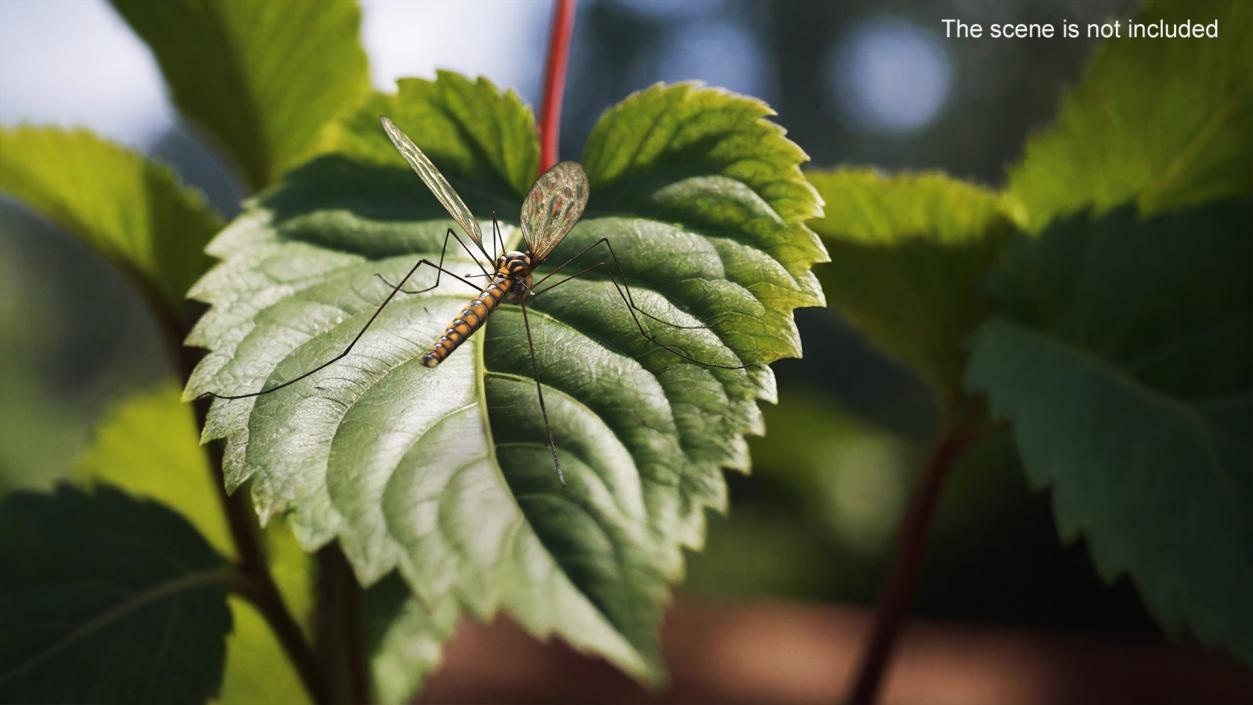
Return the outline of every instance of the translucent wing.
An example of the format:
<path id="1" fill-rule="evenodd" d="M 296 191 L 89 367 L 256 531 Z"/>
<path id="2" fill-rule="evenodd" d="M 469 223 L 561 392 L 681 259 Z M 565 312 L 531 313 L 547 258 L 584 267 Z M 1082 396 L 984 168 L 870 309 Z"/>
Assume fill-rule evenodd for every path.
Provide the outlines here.
<path id="1" fill-rule="evenodd" d="M 537 264 L 544 261 L 569 232 L 584 212 L 589 196 L 589 185 L 585 170 L 578 162 L 564 161 L 555 165 L 538 178 L 524 201 L 521 212 L 521 226 L 533 261 Z"/>
<path id="2" fill-rule="evenodd" d="M 386 117 L 382 117 L 381 121 L 386 132 L 394 145 L 405 159 L 460 227 L 464 233 L 481 246 L 482 242 L 482 234 L 478 223 L 471 212 L 448 182 L 431 161 L 402 130 Z"/>

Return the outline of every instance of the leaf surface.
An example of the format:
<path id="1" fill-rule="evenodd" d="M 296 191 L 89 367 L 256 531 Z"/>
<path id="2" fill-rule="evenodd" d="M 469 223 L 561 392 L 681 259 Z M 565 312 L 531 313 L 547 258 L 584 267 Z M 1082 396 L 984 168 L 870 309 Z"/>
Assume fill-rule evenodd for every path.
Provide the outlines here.
<path id="1" fill-rule="evenodd" d="M 937 173 L 910 173 L 888 176 L 872 170 L 852 168 L 806 174 L 826 203 L 824 217 L 811 223 L 830 250 L 832 262 L 817 268 L 831 306 L 888 353 L 908 363 L 932 388 L 943 403 L 951 404 L 959 393 L 965 358 L 964 340 L 989 311 L 982 283 L 1010 229 L 996 194 Z"/>
<path id="2" fill-rule="evenodd" d="M 101 488 L 92 495 L 65 486 L 52 495 L 16 493 L 3 500 L 0 515 L 0 622 L 5 625 L 5 638 L 0 641 L 0 698 L 7 702 L 134 702 L 201 703 L 218 692 L 223 674 L 226 635 L 232 625 L 225 592 L 233 571 L 190 525 L 169 509 L 151 502 L 138 501 L 114 489 Z"/>
<path id="3" fill-rule="evenodd" d="M 705 509 L 726 505 L 721 468 L 749 468 L 743 434 L 762 430 L 756 400 L 774 398 L 773 376 L 764 365 L 732 370 L 696 366 L 642 338 L 605 269 L 601 268 L 530 300 L 528 317 L 548 414 L 571 488 L 563 492 L 555 476 L 538 405 L 521 308 L 503 303 L 486 326 L 433 371 L 418 360 L 475 290 L 447 276 L 430 292 L 391 303 L 344 361 L 280 393 L 214 404 L 204 438 L 225 438 L 228 482 L 232 489 L 248 481 L 262 516 L 286 511 L 306 548 L 339 538 L 359 577 L 368 585 L 397 568 L 425 606 L 454 603 L 481 619 L 504 607 L 535 635 L 559 634 L 579 648 L 595 650 L 638 677 L 655 681 L 662 674 L 656 636 L 668 583 L 682 575 L 682 548 L 702 545 Z M 376 97 L 339 129 L 339 151 L 294 172 L 222 233 L 210 250 L 223 260 L 192 292 L 212 305 L 188 341 L 211 349 L 189 383 L 187 394 L 252 392 L 310 369 L 342 351 L 390 290 L 375 274 L 397 281 L 422 256 L 437 259 L 451 221 L 386 140 L 376 116 L 386 113 L 427 153 L 482 222 L 486 243 L 494 210 L 512 247 L 520 242 L 516 218 L 539 161 L 533 119 L 513 94 L 501 94 L 489 83 L 443 73 L 434 81 L 401 81 L 399 95 Z M 602 237 L 609 237 L 639 305 L 650 315 L 697 329 L 674 329 L 641 315 L 652 334 L 686 354 L 719 364 L 763 363 L 800 352 L 791 309 L 823 302 L 810 266 L 826 255 L 805 221 L 819 213 L 818 199 L 798 170 L 804 155 L 766 118 L 770 110 L 759 101 L 686 84 L 642 90 L 605 114 L 592 134 L 583 159 L 593 186 L 587 213 L 534 279 Z M 445 264 L 457 275 L 478 271 L 454 241 Z M 429 287 L 435 274 L 425 268 L 410 286 Z M 581 266 L 610 261 L 602 245 Z"/>
<path id="4" fill-rule="evenodd" d="M 1086 535 L 1097 569 L 1108 580 L 1127 572 L 1151 611 L 1167 626 L 1185 624 L 1205 644 L 1224 646 L 1247 663 L 1253 663 L 1253 459 L 1249 430 L 1253 422 L 1253 289 L 1248 264 L 1253 257 L 1251 203 L 1240 201 L 1207 206 L 1139 222 L 1131 205 L 1092 220 L 1078 216 L 1056 222 L 1036 240 L 1024 238 L 1013 245 L 992 279 L 1004 313 L 984 324 L 975 335 L 967 382 L 971 390 L 987 395 L 993 414 L 1010 419 L 1026 472 L 1034 484 L 1051 488 L 1059 529 L 1066 538 Z"/>
<path id="5" fill-rule="evenodd" d="M 137 277 L 174 316 L 183 316 L 189 309 L 183 296 L 192 283 L 207 270 L 212 261 L 203 252 L 205 245 L 222 224 L 219 216 L 207 205 L 199 193 L 182 186 L 167 168 L 86 132 L 44 128 L 0 128 L 0 190 L 20 199 L 29 208 L 55 223 Z"/>
<path id="6" fill-rule="evenodd" d="M 1153 3 L 1135 19 L 1141 22 L 1219 22 L 1219 38 L 1179 39 L 1128 38 L 1108 41 L 1096 49 L 1079 82 L 1064 99 L 1054 124 L 1028 141 L 1022 161 L 1010 170 L 1008 190 L 1017 204 L 1017 218 L 1031 230 L 1038 230 L 1053 218 L 1091 207 L 1099 213 L 1132 200 L 1146 215 L 1253 191 L 1253 171 L 1248 166 L 1253 158 L 1253 81 L 1248 80 L 1253 67 L 1253 5 L 1244 0 Z"/>
<path id="7" fill-rule="evenodd" d="M 112 0 L 115 7 L 154 53 L 176 105 L 183 114 L 211 134 L 235 161 L 253 190 L 271 183 L 281 172 L 304 160 L 320 143 L 323 127 L 335 116 L 354 105 L 369 92 L 367 60 L 359 41 L 360 10 L 352 0 L 325 0 L 321 2 L 226 0 L 167 0 L 155 3 L 138 0 Z"/>
<path id="8" fill-rule="evenodd" d="M 374 700 L 387 705 L 399 705 L 413 701 L 425 678 L 439 663 L 443 643 L 453 635 L 459 614 L 455 601 L 449 600 L 435 609 L 430 608 L 414 597 L 405 581 L 397 574 L 393 573 L 366 590 L 362 600 L 365 639 Z"/>
<path id="9" fill-rule="evenodd" d="M 117 404 L 96 427 L 92 441 L 77 463 L 79 474 L 89 482 L 116 486 L 136 496 L 156 500 L 177 511 L 196 528 L 220 554 L 233 558 L 235 551 L 204 453 L 197 441 L 196 422 L 190 406 L 180 400 L 178 387 L 168 383 L 132 395 Z M 234 595 L 228 598 L 234 626 L 227 640 L 227 658 L 220 699 L 225 704 L 269 701 L 287 703 L 307 702 L 307 693 L 267 623 L 250 603 Z M 280 525 L 266 532 L 266 553 L 271 570 L 293 614 L 302 616 L 311 609 L 310 560 Z"/>
<path id="10" fill-rule="evenodd" d="M 199 445 L 192 410 L 173 385 L 167 384 L 136 394 L 117 405 L 98 427 L 91 445 L 78 462 L 80 473 L 93 483 L 105 482 L 179 510 L 222 555 L 231 556 L 235 553 L 203 452 Z M 432 613 L 413 597 L 398 576 L 391 576 L 360 597 L 365 623 L 366 658 L 370 661 L 374 697 L 381 703 L 405 703 L 438 660 L 438 645 L 449 636 L 457 616 L 454 604 Z M 307 702 L 307 693 L 264 618 L 245 599 L 230 597 L 234 628 L 227 641 L 227 661 L 221 694 L 223 704 L 265 701 L 288 703 Z M 313 606 L 312 558 L 304 553 L 284 526 L 272 524 L 264 534 L 267 562 L 290 610 L 299 620 L 311 615 Z"/>

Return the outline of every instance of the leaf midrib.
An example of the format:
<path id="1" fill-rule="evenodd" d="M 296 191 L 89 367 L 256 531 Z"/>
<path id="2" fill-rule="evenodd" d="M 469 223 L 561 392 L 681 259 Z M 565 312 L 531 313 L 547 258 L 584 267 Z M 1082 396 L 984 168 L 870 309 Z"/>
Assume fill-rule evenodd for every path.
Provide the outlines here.
<path id="1" fill-rule="evenodd" d="M 1230 92 L 1212 115 L 1190 139 L 1183 149 L 1179 150 L 1174 159 L 1146 185 L 1136 201 L 1141 204 L 1150 204 L 1158 193 L 1166 189 L 1174 180 L 1180 176 L 1211 138 L 1218 133 L 1223 122 L 1238 105 L 1245 86 L 1240 85 Z M 1149 207 L 1144 210 L 1154 210 Z"/>
<path id="2" fill-rule="evenodd" d="M 224 57 L 228 69 L 223 73 L 230 78 L 232 83 L 241 89 L 236 94 L 235 106 L 242 115 L 245 128 L 255 141 L 255 147 L 261 159 L 249 155 L 247 164 L 232 148 L 223 150 L 240 168 L 255 191 L 269 183 L 269 176 L 275 165 L 272 145 L 261 118 L 261 111 L 255 91 L 256 87 L 248 80 L 249 72 L 245 70 L 240 60 L 237 44 L 227 30 L 219 11 L 210 11 L 205 23 L 210 31 L 217 36 L 219 45 L 225 49 L 219 54 Z M 227 142 L 209 125 L 196 118 L 195 122 L 214 135 L 218 141 Z"/>
<path id="3" fill-rule="evenodd" d="M 48 647 L 0 675 L 0 683 L 16 677 L 55 656 L 68 647 L 136 611 L 163 598 L 217 583 L 225 587 L 237 581 L 240 575 L 232 568 L 216 568 L 191 573 L 156 584 L 140 592 L 131 594 L 125 599 L 79 625 Z"/>
<path id="4" fill-rule="evenodd" d="M 1205 453 L 1205 469 L 1223 491 L 1219 493 L 1228 503 L 1228 513 L 1238 525 L 1246 523 L 1235 502 L 1235 492 L 1228 479 L 1224 476 L 1212 436 L 1199 412 L 1186 403 L 1145 385 L 1125 371 L 1091 352 L 1069 341 L 1047 335 L 1029 327 L 1002 319 L 998 323 L 1010 326 L 1039 343 L 1043 347 L 1051 348 L 1072 359 L 1078 364 L 1095 371 L 1098 375 L 1104 377 L 1134 396 L 1143 399 L 1146 404 L 1162 408 L 1178 417 L 1193 430 L 1196 439 Z M 1246 556 L 1244 567 L 1253 582 L 1253 556 Z"/>

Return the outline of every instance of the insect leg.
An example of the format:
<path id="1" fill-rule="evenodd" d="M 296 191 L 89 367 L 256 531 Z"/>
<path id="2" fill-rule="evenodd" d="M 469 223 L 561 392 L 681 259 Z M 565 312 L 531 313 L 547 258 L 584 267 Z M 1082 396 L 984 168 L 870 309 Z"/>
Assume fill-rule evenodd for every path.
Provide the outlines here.
<path id="1" fill-rule="evenodd" d="M 520 306 L 522 311 L 533 375 L 536 384 L 538 399 L 554 465 L 559 481 L 563 489 L 569 488 L 560 465 L 556 445 L 546 410 L 531 331 L 529 325 L 525 301 L 521 301 Z"/>
<path id="2" fill-rule="evenodd" d="M 499 244 L 499 253 L 504 255 L 505 249 L 505 245 L 503 241 L 503 237 L 501 234 L 498 221 L 495 213 L 493 210 L 492 215 L 493 228 L 495 241 L 493 242 Z"/>
<path id="3" fill-rule="evenodd" d="M 681 326 L 665 321 L 642 310 L 634 302 L 627 284 L 624 272 L 608 238 L 601 238 L 561 265 L 563 267 L 582 254 L 603 243 L 609 251 L 618 275 L 622 280 L 621 285 L 610 271 L 609 280 L 615 287 L 642 336 L 660 348 L 691 362 L 703 366 L 724 369 L 746 369 L 755 365 L 751 364 L 730 365 L 706 362 L 695 358 L 687 353 L 660 341 L 646 329 L 637 315 L 637 311 L 648 317 L 676 328 L 705 328 L 705 326 Z M 581 272 L 566 277 L 536 294 L 545 292 L 587 271 L 606 264 L 604 261 L 586 268 Z M 541 283 L 556 272 L 552 272 L 540 280 Z"/>
<path id="4" fill-rule="evenodd" d="M 473 253 L 450 227 L 446 233 L 438 264 L 434 266 L 438 269 L 434 285 L 420 290 L 410 290 L 398 289 L 400 293 L 411 294 L 420 294 L 438 287 L 441 275 L 444 271 L 443 264 L 449 237 L 455 238 L 487 278 L 492 277 L 477 259 Z M 390 287 L 395 286 L 381 275 L 376 273 L 378 278 Z M 477 286 L 469 284 L 479 290 Z"/>
<path id="5" fill-rule="evenodd" d="M 294 378 L 257 392 L 235 395 L 229 395 L 207 392 L 199 395 L 198 399 L 209 397 L 219 399 L 232 400 L 255 397 L 277 391 L 302 380 L 326 368 L 347 356 L 384 309 L 392 300 L 406 281 L 413 276 L 420 267 L 425 264 L 451 276 L 478 290 L 478 288 L 470 282 L 424 258 L 418 261 L 398 284 L 394 286 L 391 291 L 344 350 L 334 357 L 308 371 L 301 374 Z"/>
<path id="6" fill-rule="evenodd" d="M 573 274 L 565 277 L 546 287 L 541 291 L 537 291 L 532 288 L 528 291 L 532 297 L 555 289 L 559 285 L 580 277 L 585 274 L 595 269 L 606 266 L 607 262 L 602 261 L 584 268 Z M 673 328 L 682 329 L 709 329 L 704 325 L 688 325 L 678 324 L 665 320 L 646 311 L 633 304 L 628 304 L 637 312 L 655 321 Z M 608 273 L 612 281 L 612 272 Z"/>
<path id="7" fill-rule="evenodd" d="M 608 265 L 603 261 L 592 265 L 563 278 L 541 290 L 534 289 L 575 260 L 588 252 L 593 248 L 603 243 L 608 249 L 618 271 L 622 286 L 625 287 L 628 306 L 634 311 L 669 327 L 680 329 L 708 329 L 706 325 L 689 325 L 677 324 L 663 319 L 644 310 L 634 303 L 632 294 L 624 273 L 617 259 L 607 238 L 602 238 L 596 242 L 586 247 L 564 262 L 532 285 L 532 295 L 538 295 L 551 290 L 561 284 L 576 278 L 598 267 Z M 613 271 L 608 271 L 609 277 L 613 281 Z"/>

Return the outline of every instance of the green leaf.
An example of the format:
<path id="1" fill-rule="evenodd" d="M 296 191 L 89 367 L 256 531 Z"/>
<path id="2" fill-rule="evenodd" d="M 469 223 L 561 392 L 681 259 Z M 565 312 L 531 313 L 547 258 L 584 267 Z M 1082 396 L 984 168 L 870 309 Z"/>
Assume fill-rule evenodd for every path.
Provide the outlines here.
<path id="1" fill-rule="evenodd" d="M 1086 534 L 1097 569 L 1107 580 L 1128 572 L 1152 612 L 1167 626 L 1186 624 L 1203 643 L 1223 646 L 1253 665 L 1253 475 L 1249 428 L 1253 422 L 1253 299 L 1250 201 L 1207 206 L 1139 222 L 1131 205 L 1094 220 L 1078 216 L 1055 223 L 1037 240 L 1024 238 L 1014 244 L 993 280 L 1005 314 L 983 325 L 974 337 L 968 387 L 988 396 L 993 414 L 1010 419 L 1026 471 L 1035 485 L 1051 487 L 1059 528 L 1065 538 Z"/>
<path id="2" fill-rule="evenodd" d="M 883 350 L 907 363 L 929 384 L 945 405 L 951 405 L 960 391 L 965 339 L 990 310 L 983 291 L 983 280 L 1010 229 L 996 194 L 936 173 L 919 173 L 888 176 L 866 169 L 843 169 L 806 174 L 826 203 L 824 217 L 811 223 L 830 250 L 832 262 L 817 269 L 830 304 Z"/>
<path id="3" fill-rule="evenodd" d="M 369 92 L 367 59 L 359 42 L 360 11 L 352 0 L 327 0 L 322 2 L 227 0 L 167 0 L 155 3 L 142 0 L 111 0 L 119 12 L 153 51 L 177 108 L 206 131 L 230 154 L 253 190 L 271 183 L 280 173 L 306 159 L 319 146 L 324 126 L 338 114 L 354 105 Z"/>
<path id="4" fill-rule="evenodd" d="M 0 190 L 21 200 L 34 211 L 61 226 L 133 275 L 175 316 L 185 315 L 189 307 L 183 296 L 192 283 L 208 269 L 211 261 L 203 252 L 206 243 L 221 226 L 221 220 L 198 193 L 182 186 L 168 169 L 84 131 L 67 131 L 50 128 L 0 128 Z"/>
<path id="5" fill-rule="evenodd" d="M 9 702 L 125 702 L 198 703 L 218 693 L 231 618 L 226 603 L 226 586 L 234 573 L 194 529 L 173 512 L 156 503 L 137 501 L 114 489 L 100 488 L 93 496 L 65 486 L 52 495 L 16 493 L 3 500 L 0 511 L 0 623 L 5 624 L 5 638 L 0 641 L 0 699 Z"/>
<path id="6" fill-rule="evenodd" d="M 233 556 L 234 549 L 220 504 L 216 499 L 217 490 L 203 450 L 197 443 L 196 422 L 190 405 L 181 401 L 178 390 L 172 380 L 128 397 L 111 409 L 97 426 L 91 443 L 78 460 L 78 472 L 90 481 L 115 486 L 132 494 L 155 500 L 176 510 L 197 529 L 214 548 L 224 555 Z"/>
<path id="7" fill-rule="evenodd" d="M 549 458 L 520 309 L 503 304 L 488 325 L 433 371 L 418 360 L 474 290 L 446 276 L 433 293 L 400 297 L 383 312 L 349 357 L 305 382 L 259 398 L 214 402 L 204 438 L 225 438 L 227 481 L 232 489 L 248 481 L 262 516 L 286 511 L 306 548 L 339 538 L 361 581 L 369 584 L 397 568 L 426 606 L 452 601 L 481 619 L 504 607 L 535 635 L 559 634 L 579 648 L 597 651 L 636 676 L 654 681 L 662 674 L 656 634 L 667 586 L 682 573 L 682 548 L 702 545 L 705 508 L 726 505 L 721 467 L 748 470 L 744 433 L 761 431 L 757 399 L 774 397 L 773 375 L 764 365 L 741 370 L 699 368 L 643 339 L 603 269 L 531 300 L 529 318 L 550 421 L 571 487 L 562 491 Z M 534 121 L 513 95 L 500 95 L 491 84 L 442 73 L 436 81 L 402 81 L 399 95 L 377 98 L 343 127 L 344 154 L 322 158 L 293 173 L 225 230 L 210 248 L 224 262 L 198 283 L 193 294 L 212 305 L 188 341 L 211 349 L 189 382 L 187 394 L 250 392 L 301 373 L 341 352 L 390 290 L 375 274 L 399 280 L 419 256 L 437 258 L 450 220 L 386 142 L 376 116 L 387 113 L 427 151 L 480 219 L 495 210 L 507 239 L 517 242 L 516 214 L 536 163 Z M 804 154 L 784 138 L 763 103 L 724 92 L 681 85 L 655 87 L 630 97 L 600 120 L 584 155 L 593 189 L 587 214 L 549 261 L 556 264 L 607 235 L 642 308 L 667 321 L 710 329 L 677 329 L 647 320 L 657 337 L 695 357 L 720 364 L 763 363 L 800 352 L 791 309 L 823 302 L 809 266 L 826 254 L 803 222 L 818 213 L 817 198 L 798 170 Z M 476 270 L 453 242 L 446 264 L 458 273 Z M 413 285 L 428 286 L 434 274 L 425 270 Z"/>
<path id="8" fill-rule="evenodd" d="M 416 599 L 400 575 L 395 572 L 377 583 L 364 593 L 362 601 L 365 642 L 369 660 L 373 700 L 388 705 L 412 702 L 426 675 L 438 665 L 443 643 L 453 635 L 459 614 L 455 601 L 449 600 L 433 609 Z"/>
<path id="9" fill-rule="evenodd" d="M 137 496 L 155 500 L 176 510 L 199 531 L 220 554 L 230 557 L 236 554 L 204 453 L 197 441 L 196 422 L 190 406 L 180 400 L 178 387 L 170 381 L 123 400 L 107 415 L 95 431 L 92 443 L 78 461 L 78 473 L 90 481 L 119 487 Z M 307 698 L 304 688 L 264 618 L 247 601 L 233 597 L 229 601 L 235 627 L 227 639 L 227 662 L 220 695 L 223 703 L 251 703 L 263 700 L 286 703 L 304 702 Z M 266 532 L 268 564 L 291 611 L 300 616 L 311 609 L 310 560 L 279 525 Z"/>
<path id="10" fill-rule="evenodd" d="M 189 405 L 180 400 L 177 388 L 168 383 L 125 399 L 102 421 L 88 450 L 79 458 L 79 472 L 91 481 L 108 483 L 179 510 L 219 552 L 229 557 L 235 553 L 204 453 L 197 441 L 196 423 Z M 454 603 L 432 612 L 413 599 L 401 579 L 393 575 L 363 594 L 367 650 L 372 666 L 375 697 L 382 702 L 404 702 L 419 686 L 422 678 L 437 663 L 440 643 L 451 635 L 457 614 Z M 286 703 L 305 702 L 307 694 L 267 623 L 251 604 L 237 597 L 229 600 L 235 627 L 227 642 L 227 663 L 221 698 L 222 703 L 249 703 L 263 700 Z M 268 564 L 293 615 L 304 616 L 312 611 L 311 559 L 295 543 L 291 533 L 278 524 L 265 533 Z"/>
<path id="11" fill-rule="evenodd" d="M 1034 231 L 1054 218 L 1092 206 L 1098 213 L 1133 200 L 1145 215 L 1225 197 L 1249 193 L 1253 188 L 1253 84 L 1249 79 L 1253 53 L 1253 6 L 1246 0 L 1204 0 L 1150 3 L 1150 9 L 1137 17 L 1138 22 L 1219 22 L 1219 38 L 1156 40 L 1139 38 L 1112 40 L 1097 49 L 1078 84 L 1064 100 L 1055 123 L 1028 141 L 1022 162 L 1011 169 L 1008 190 L 1017 202 L 1017 218 Z"/>
<path id="12" fill-rule="evenodd" d="M 258 703 L 281 703 L 285 705 L 301 705 L 311 702 L 291 663 L 265 619 L 252 603 L 237 597 L 231 597 L 229 601 L 234 627 L 227 641 L 227 660 L 219 701 L 225 705 L 248 705 Z"/>

